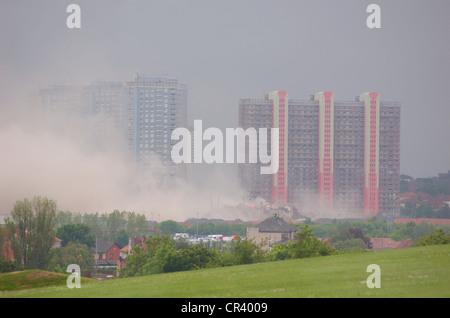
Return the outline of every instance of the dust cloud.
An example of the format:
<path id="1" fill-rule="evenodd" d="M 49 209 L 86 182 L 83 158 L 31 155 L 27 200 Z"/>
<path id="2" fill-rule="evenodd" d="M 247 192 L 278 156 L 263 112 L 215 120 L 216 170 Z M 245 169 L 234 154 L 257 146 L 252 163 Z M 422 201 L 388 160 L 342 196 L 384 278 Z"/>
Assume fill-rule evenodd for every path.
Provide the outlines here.
<path id="1" fill-rule="evenodd" d="M 89 127 L 95 122 L 96 118 L 80 119 L 57 115 L 51 116 L 33 106 L 20 108 L 21 112 L 2 113 L 0 130 L 0 214 L 9 214 L 17 200 L 39 196 L 44 196 L 57 202 L 59 209 L 80 213 L 110 213 L 115 210 L 130 211 L 146 215 L 147 219 L 161 221 L 169 219 L 180 221 L 193 217 L 211 217 L 227 219 L 238 217 L 239 213 L 233 209 L 228 214 L 214 213 L 214 210 L 221 211 L 220 207 L 239 205 L 244 195 L 227 172 L 217 168 L 214 172 L 202 177 L 201 182 L 196 184 L 180 178 L 171 185 L 163 185 L 161 172 L 164 165 L 155 157 L 145 175 L 138 171 L 128 154 L 126 143 L 121 136 L 112 134 L 100 145 L 94 142 Z"/>

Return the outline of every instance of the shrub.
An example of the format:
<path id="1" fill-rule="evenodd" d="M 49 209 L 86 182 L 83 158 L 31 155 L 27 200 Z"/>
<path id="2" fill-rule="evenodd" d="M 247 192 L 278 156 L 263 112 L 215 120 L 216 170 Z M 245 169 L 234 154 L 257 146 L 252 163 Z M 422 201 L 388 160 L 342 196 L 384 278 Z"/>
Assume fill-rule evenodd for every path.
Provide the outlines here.
<path id="1" fill-rule="evenodd" d="M 271 250 L 269 254 L 269 260 L 273 261 L 290 259 L 292 256 L 292 251 L 289 243 L 281 243 L 283 244 L 274 245 Z"/>
<path id="2" fill-rule="evenodd" d="M 291 243 L 290 246 L 292 250 L 292 258 L 303 258 L 319 256 L 331 255 L 335 253 L 335 249 L 331 247 L 325 242 L 316 237 L 309 226 L 305 225 L 301 232 L 297 233 L 295 238 L 295 242 Z"/>
<path id="3" fill-rule="evenodd" d="M 444 232 L 443 229 L 439 228 L 440 229 L 437 229 L 432 233 L 419 239 L 415 245 L 416 246 L 425 246 L 432 245 L 449 244 L 450 242 L 450 235 Z"/>
<path id="4" fill-rule="evenodd" d="M 0 273 L 12 272 L 14 271 L 23 270 L 23 267 L 18 264 L 15 262 L 10 260 L 2 259 L 0 257 Z"/>
<path id="5" fill-rule="evenodd" d="M 255 240 L 244 238 L 246 239 L 238 238 L 237 240 L 233 241 L 232 248 L 231 248 L 235 265 L 256 263 L 264 261 L 266 256 L 267 252 L 262 249 L 266 242 L 264 241 L 258 244 L 253 241 Z"/>

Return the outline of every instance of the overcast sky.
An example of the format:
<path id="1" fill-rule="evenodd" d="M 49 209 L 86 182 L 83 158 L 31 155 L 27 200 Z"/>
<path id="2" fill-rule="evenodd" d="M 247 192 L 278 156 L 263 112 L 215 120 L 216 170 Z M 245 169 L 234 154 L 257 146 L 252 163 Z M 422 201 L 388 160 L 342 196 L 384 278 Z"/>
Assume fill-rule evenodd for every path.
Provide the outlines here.
<path id="1" fill-rule="evenodd" d="M 0 8 L 0 124 L 4 125 L 18 119 L 10 115 L 25 102 L 28 93 L 53 83 L 74 84 L 87 84 L 95 80 L 131 80 L 135 71 L 146 75 L 167 74 L 178 78 L 189 86 L 189 120 L 203 119 L 203 127 L 238 127 L 238 99 L 243 98 L 263 98 L 266 93 L 279 89 L 287 90 L 292 99 L 308 99 L 310 95 L 323 90 L 333 91 L 337 100 L 352 100 L 363 92 L 377 91 L 383 100 L 397 100 L 402 102 L 401 119 L 401 172 L 416 177 L 434 176 L 450 169 L 450 59 L 450 1 L 351 1 L 225 0 L 87 1 L 75 0 L 9 1 L 1 0 Z M 66 8 L 71 2 L 81 6 L 81 29 L 68 29 Z M 366 8 L 372 2 L 381 6 L 381 29 L 368 29 Z"/>

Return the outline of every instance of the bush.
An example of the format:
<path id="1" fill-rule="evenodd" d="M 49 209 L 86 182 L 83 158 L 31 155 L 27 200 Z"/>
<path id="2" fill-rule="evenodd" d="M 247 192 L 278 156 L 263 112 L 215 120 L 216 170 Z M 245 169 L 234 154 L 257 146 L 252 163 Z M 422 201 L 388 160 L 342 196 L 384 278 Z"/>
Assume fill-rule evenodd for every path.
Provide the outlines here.
<path id="1" fill-rule="evenodd" d="M 290 245 L 292 252 L 292 258 L 305 258 L 319 256 L 323 256 L 335 254 L 335 249 L 331 247 L 325 242 L 324 242 L 315 236 L 310 227 L 306 225 L 299 234 L 298 232 L 295 238 L 295 242 L 291 243 Z"/>
<path id="2" fill-rule="evenodd" d="M 4 273 L 22 270 L 24 268 L 15 262 L 10 260 L 1 259 L 0 257 L 0 273 Z"/>
<path id="3" fill-rule="evenodd" d="M 434 245 L 449 244 L 450 242 L 450 235 L 444 232 L 443 229 L 437 229 L 432 233 L 419 239 L 415 245 L 416 246 L 423 246 Z"/>
<path id="4" fill-rule="evenodd" d="M 246 239 L 238 238 L 237 240 L 233 241 L 231 249 L 233 255 L 234 265 L 248 264 L 260 262 L 264 261 L 267 253 L 263 249 L 264 244 L 265 246 L 265 241 L 258 244 L 251 239 Z"/>
<path id="5" fill-rule="evenodd" d="M 292 256 L 292 251 L 289 245 L 291 245 L 288 243 L 281 243 L 283 244 L 274 245 L 271 250 L 269 254 L 269 261 L 285 260 L 290 259 Z"/>
<path id="6" fill-rule="evenodd" d="M 144 247 L 137 246 L 133 248 L 133 254 L 128 256 L 127 261 L 127 265 L 125 269 L 121 270 L 121 276 L 138 276 L 162 273 L 191 270 L 213 266 L 217 266 L 220 262 L 218 252 L 209 248 L 200 246 L 189 246 L 182 249 L 177 249 L 174 241 L 168 237 L 162 237 L 158 235 L 148 239 L 145 243 Z"/>
<path id="7" fill-rule="evenodd" d="M 367 247 L 366 243 L 360 238 L 353 238 L 355 239 L 350 239 L 336 242 L 335 247 L 338 250 L 346 250 L 351 252 L 356 251 L 363 251 L 368 248 Z"/>
<path id="8" fill-rule="evenodd" d="M 216 265 L 219 257 L 218 252 L 205 247 L 195 246 L 190 246 L 188 248 L 176 251 L 173 251 L 167 255 L 168 256 L 164 259 L 163 272 L 187 271 L 190 270 L 204 268 Z"/>
<path id="9" fill-rule="evenodd" d="M 78 243 L 86 245 L 89 247 L 95 247 L 96 242 L 95 241 L 95 236 L 92 231 L 89 225 L 81 223 L 77 223 L 73 224 L 66 224 L 58 228 L 56 235 L 61 241 L 61 246 L 64 247 L 71 243 Z"/>
<path id="10" fill-rule="evenodd" d="M 69 242 L 66 247 L 57 248 L 53 249 L 51 253 L 51 258 L 48 265 L 47 269 L 51 271 L 57 272 L 64 273 L 69 264 L 75 264 L 79 265 L 82 270 L 89 269 L 93 268 L 95 264 L 95 258 L 92 254 L 91 251 L 87 245 L 79 243 Z"/>
<path id="11" fill-rule="evenodd" d="M 364 249 L 368 249 L 372 248 L 370 238 L 364 235 L 362 230 L 359 228 L 349 228 L 341 231 L 330 239 L 330 242 L 336 244 L 336 249 L 341 249 L 357 247 Z"/>
<path id="12" fill-rule="evenodd" d="M 148 239 L 143 247 L 137 246 L 133 248 L 133 253 L 127 257 L 127 266 L 120 271 L 120 276 L 125 277 L 138 276 L 179 271 L 185 271 L 203 268 L 257 263 L 259 262 L 328 255 L 335 254 L 336 250 L 315 236 L 310 227 L 306 226 L 297 236 L 295 242 L 282 244 L 274 246 L 270 252 L 267 251 L 263 248 L 266 244 L 266 240 L 258 243 L 251 239 L 245 238 L 239 238 L 233 241 L 229 247 L 225 247 L 220 251 L 210 247 L 195 245 L 177 249 L 174 240 L 167 237 L 154 236 Z"/>

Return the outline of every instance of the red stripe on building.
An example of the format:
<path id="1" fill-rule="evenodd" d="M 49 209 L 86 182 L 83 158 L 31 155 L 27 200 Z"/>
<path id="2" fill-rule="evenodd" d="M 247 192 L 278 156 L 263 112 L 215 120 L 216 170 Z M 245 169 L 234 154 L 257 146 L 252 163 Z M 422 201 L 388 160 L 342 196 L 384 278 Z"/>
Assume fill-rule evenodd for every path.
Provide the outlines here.
<path id="1" fill-rule="evenodd" d="M 333 158 L 331 154 L 332 138 L 331 132 L 332 128 L 332 116 L 331 118 L 332 107 L 331 102 L 332 92 L 324 92 L 323 94 L 325 98 L 324 107 L 324 122 L 323 131 L 319 131 L 319 138 L 323 135 L 323 158 L 320 157 L 321 149 L 320 150 L 321 145 L 319 141 L 319 156 L 318 161 L 319 166 L 318 173 L 318 192 L 322 207 L 331 210 L 333 209 Z M 322 119 L 319 112 L 319 123 Z M 319 130 L 321 129 L 319 124 Z"/>
<path id="2" fill-rule="evenodd" d="M 374 92 L 369 93 L 370 99 L 369 115 L 365 110 L 365 119 L 369 116 L 369 123 L 370 127 L 369 132 L 369 148 L 370 150 L 368 158 L 364 159 L 369 161 L 369 171 L 364 173 L 364 193 L 363 197 L 364 201 L 364 212 L 366 215 L 379 213 L 379 199 L 378 168 L 377 158 L 379 150 L 377 147 L 377 102 L 378 94 Z M 364 124 L 368 124 L 366 120 Z M 367 140 L 365 135 L 365 142 Z M 366 129 L 364 131 L 366 134 Z"/>
<path id="3" fill-rule="evenodd" d="M 272 204 L 287 204 L 288 191 L 287 182 L 285 162 L 285 156 L 287 156 L 287 138 L 286 123 L 287 113 L 286 100 L 285 100 L 287 93 L 286 91 L 279 91 L 277 92 L 279 99 L 278 119 L 279 137 L 279 168 L 277 173 L 272 176 Z M 273 105 L 273 127 L 276 127 L 275 118 L 275 105 Z"/>

